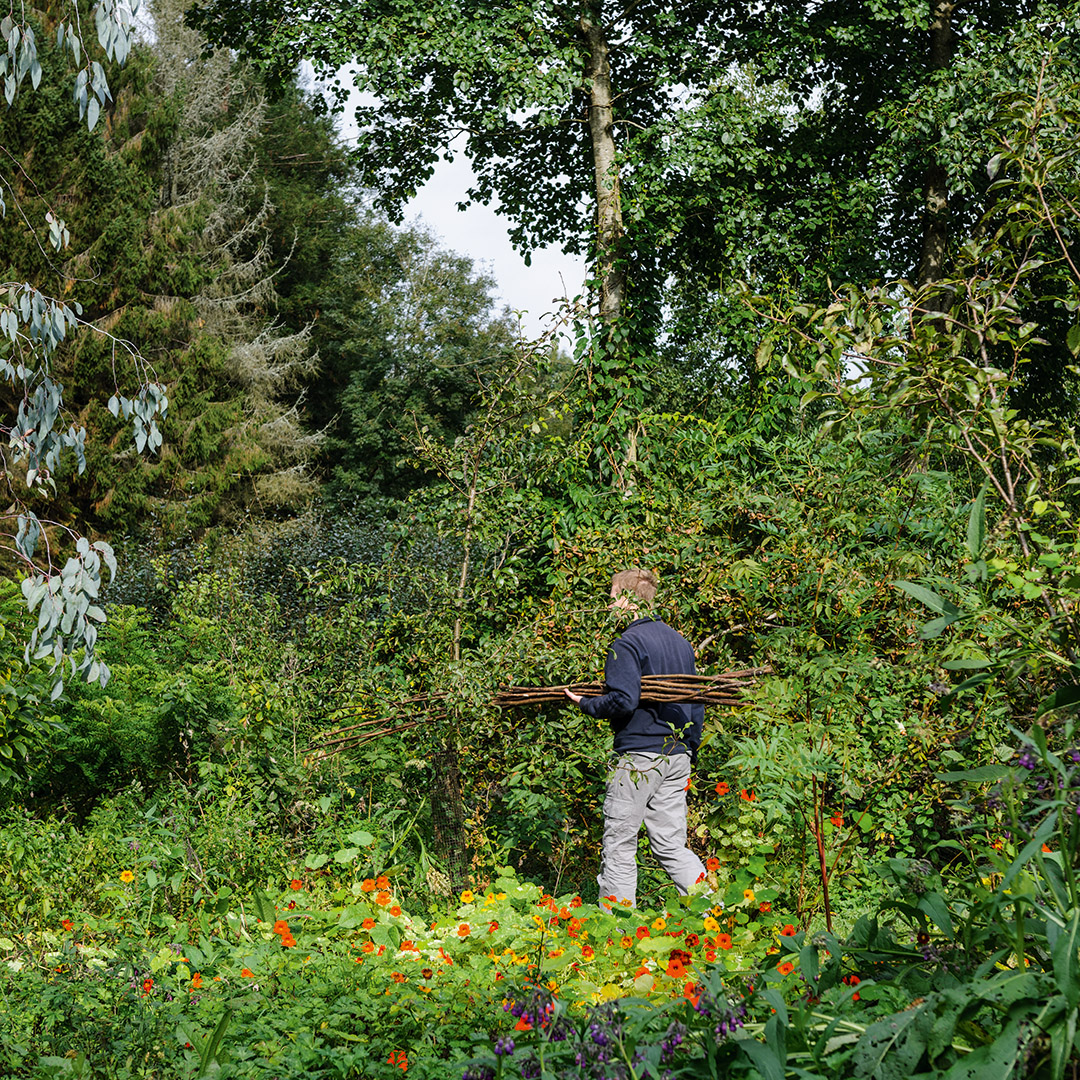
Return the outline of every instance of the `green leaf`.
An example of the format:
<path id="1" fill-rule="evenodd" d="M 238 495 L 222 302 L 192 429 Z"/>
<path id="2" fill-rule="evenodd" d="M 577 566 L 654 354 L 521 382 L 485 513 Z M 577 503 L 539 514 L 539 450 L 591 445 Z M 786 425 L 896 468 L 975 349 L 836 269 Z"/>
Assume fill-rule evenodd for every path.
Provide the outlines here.
<path id="1" fill-rule="evenodd" d="M 942 666 L 945 670 L 954 671 L 986 668 L 994 662 L 987 659 L 969 658 L 945 662 Z"/>
<path id="2" fill-rule="evenodd" d="M 945 782 L 954 782 L 961 781 L 974 782 L 997 781 L 1011 774 L 1012 770 L 1009 765 L 984 765 L 973 769 L 936 774 L 936 779 Z"/>
<path id="3" fill-rule="evenodd" d="M 1069 1009 L 1074 1010 L 1080 1000 L 1080 965 L 1078 965 L 1078 948 L 1080 948 L 1080 909 L 1073 909 L 1070 914 L 1062 931 L 1054 943 L 1052 951 L 1054 981 L 1065 997 Z"/>
<path id="4" fill-rule="evenodd" d="M 260 921 L 271 924 L 275 922 L 277 917 L 275 906 L 272 900 L 261 890 L 255 888 L 253 899 L 257 915 Z"/>
<path id="5" fill-rule="evenodd" d="M 934 892 L 928 892 L 918 899 L 917 909 L 927 915 L 946 937 L 951 939 L 953 935 L 953 927 L 950 913 L 945 899 L 941 894 Z"/>
<path id="6" fill-rule="evenodd" d="M 329 857 L 325 854 L 320 853 L 316 854 L 309 854 L 305 860 L 305 866 L 310 869 L 317 870 L 324 866 L 329 861 Z"/>
<path id="7" fill-rule="evenodd" d="M 986 484 L 984 483 L 972 504 L 967 529 L 967 547 L 972 560 L 977 561 L 981 556 L 985 545 L 986 535 L 985 506 Z"/>
<path id="8" fill-rule="evenodd" d="M 1037 717 L 1045 713 L 1064 708 L 1073 708 L 1080 703 L 1080 685 L 1066 685 L 1059 688 L 1041 703 L 1037 711 Z"/>
<path id="9" fill-rule="evenodd" d="M 929 589 L 918 584 L 901 580 L 890 583 L 895 587 L 907 593 L 932 611 L 945 615 L 958 616 L 962 614 L 959 608 L 943 597 Z"/>

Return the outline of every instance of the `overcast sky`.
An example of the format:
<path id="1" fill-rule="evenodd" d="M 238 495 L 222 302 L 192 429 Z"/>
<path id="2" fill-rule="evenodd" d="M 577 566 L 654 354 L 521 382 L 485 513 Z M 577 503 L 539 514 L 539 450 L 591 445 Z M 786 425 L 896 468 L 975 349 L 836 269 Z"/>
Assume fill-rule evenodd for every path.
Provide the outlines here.
<path id="1" fill-rule="evenodd" d="M 471 167 L 464 155 L 459 154 L 453 163 L 442 162 L 431 179 L 406 208 L 406 220 L 421 220 L 441 238 L 443 246 L 457 253 L 469 256 L 496 280 L 499 303 L 528 312 L 523 321 L 527 335 L 537 336 L 543 328 L 543 316 L 553 310 L 559 298 L 566 294 L 571 298 L 581 292 L 585 276 L 585 262 L 579 257 L 571 257 L 554 247 L 533 253 L 531 266 L 526 266 L 523 259 L 512 247 L 507 235 L 507 222 L 487 206 L 472 205 L 466 211 L 457 211 L 456 203 L 464 198 L 472 177 Z"/>
<path id="2" fill-rule="evenodd" d="M 526 335 L 536 338 L 548 325 L 543 316 L 557 308 L 557 299 L 565 295 L 571 298 L 581 293 L 586 273 L 585 263 L 580 257 L 568 257 L 557 246 L 534 252 L 529 267 L 512 247 L 507 235 L 507 222 L 489 206 L 471 205 L 466 211 L 458 211 L 456 203 L 463 201 L 474 176 L 466 156 L 459 152 L 452 163 L 440 162 L 433 176 L 405 208 L 406 223 L 420 221 L 429 227 L 449 250 L 472 258 L 477 266 L 496 280 L 496 303 L 524 313 L 522 321 Z M 339 130 L 347 142 L 356 136 L 354 102 L 365 99 L 355 94 L 338 118 Z M 344 82 L 352 78 L 346 68 L 340 74 Z M 312 78 L 310 65 L 304 64 L 308 78 Z"/>

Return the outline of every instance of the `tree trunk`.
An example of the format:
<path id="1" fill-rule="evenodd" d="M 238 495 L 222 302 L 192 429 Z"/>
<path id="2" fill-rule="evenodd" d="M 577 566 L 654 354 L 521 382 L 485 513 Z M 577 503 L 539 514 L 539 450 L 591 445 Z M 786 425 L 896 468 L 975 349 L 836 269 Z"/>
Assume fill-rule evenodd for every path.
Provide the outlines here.
<path id="1" fill-rule="evenodd" d="M 600 5 L 594 3 L 580 25 L 589 51 L 585 74 L 589 97 L 588 116 L 597 202 L 597 222 L 601 292 L 600 315 L 603 323 L 608 326 L 619 318 L 625 296 L 625 272 L 619 258 L 620 242 L 623 232 L 619 178 L 613 127 L 613 107 L 608 44 L 600 19 Z"/>
<path id="2" fill-rule="evenodd" d="M 932 153 L 925 173 L 925 193 L 922 248 L 918 274 L 918 285 L 925 286 L 941 280 L 943 276 L 948 230 L 948 194 L 946 169 Z M 955 39 L 952 20 L 956 0 L 930 0 L 930 48 L 929 63 L 932 71 L 942 71 L 951 66 Z"/>

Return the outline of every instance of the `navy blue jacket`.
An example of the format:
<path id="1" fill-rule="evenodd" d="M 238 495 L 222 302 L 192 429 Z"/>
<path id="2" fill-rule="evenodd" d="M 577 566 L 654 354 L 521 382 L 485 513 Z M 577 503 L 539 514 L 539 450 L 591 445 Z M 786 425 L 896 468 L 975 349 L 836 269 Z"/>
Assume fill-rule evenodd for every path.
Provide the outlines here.
<path id="1" fill-rule="evenodd" d="M 614 736 L 614 751 L 666 754 L 695 752 L 701 743 L 704 708 L 702 704 L 684 704 L 641 701 L 641 676 L 647 675 L 696 674 L 694 650 L 683 636 L 660 620 L 641 618 L 634 621 L 609 648 L 605 663 L 605 692 L 602 696 L 582 699 L 580 709 L 589 715 L 609 720 Z"/>

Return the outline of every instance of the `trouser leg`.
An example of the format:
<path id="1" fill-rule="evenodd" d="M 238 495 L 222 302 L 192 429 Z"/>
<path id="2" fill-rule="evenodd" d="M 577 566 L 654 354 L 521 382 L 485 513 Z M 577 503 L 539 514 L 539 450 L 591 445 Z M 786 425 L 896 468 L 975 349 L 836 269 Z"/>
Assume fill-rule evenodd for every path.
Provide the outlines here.
<path id="1" fill-rule="evenodd" d="M 636 859 L 639 831 L 646 814 L 650 795 L 661 779 L 657 765 L 660 759 L 656 755 L 626 754 L 619 758 L 608 780 L 604 809 L 604 837 L 600 872 L 597 878 L 600 900 L 613 895 L 617 902 L 629 901 L 631 905 L 636 905 L 637 866 Z"/>
<path id="2" fill-rule="evenodd" d="M 643 818 L 652 851 L 663 868 L 673 880 L 679 892 L 685 895 L 689 889 L 705 872 L 705 868 L 698 857 L 688 848 L 686 841 L 687 822 L 686 787 L 691 771 L 689 754 L 678 754 L 657 760 L 656 782 L 652 784 Z"/>

